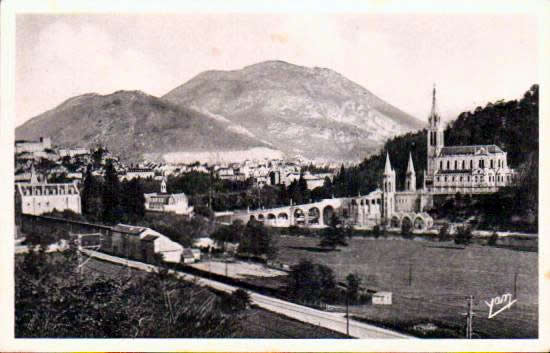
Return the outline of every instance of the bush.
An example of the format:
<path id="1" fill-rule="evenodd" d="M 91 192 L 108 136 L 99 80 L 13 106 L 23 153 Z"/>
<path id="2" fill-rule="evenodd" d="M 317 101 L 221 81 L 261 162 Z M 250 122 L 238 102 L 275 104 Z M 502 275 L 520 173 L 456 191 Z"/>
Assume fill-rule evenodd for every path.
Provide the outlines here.
<path id="1" fill-rule="evenodd" d="M 449 226 L 446 222 L 440 229 L 438 235 L 438 240 L 441 242 L 446 241 L 450 239 L 449 228 Z"/>
<path id="2" fill-rule="evenodd" d="M 401 233 L 402 237 L 408 239 L 412 238 L 413 234 L 412 233 L 412 225 L 408 222 L 402 222 L 401 231 Z"/>
<path id="3" fill-rule="evenodd" d="M 492 246 L 496 245 L 498 239 L 498 235 L 496 231 L 492 233 L 487 242 L 488 245 Z"/>
<path id="4" fill-rule="evenodd" d="M 473 237 L 471 232 L 471 228 L 467 226 L 461 226 L 457 228 L 457 233 L 454 240 L 455 244 L 462 244 L 467 245 L 471 243 Z"/>

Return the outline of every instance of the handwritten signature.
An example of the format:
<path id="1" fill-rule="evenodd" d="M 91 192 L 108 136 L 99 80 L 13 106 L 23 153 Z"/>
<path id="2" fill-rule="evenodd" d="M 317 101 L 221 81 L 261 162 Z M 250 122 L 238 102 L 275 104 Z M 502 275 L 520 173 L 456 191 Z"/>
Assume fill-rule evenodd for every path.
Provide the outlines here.
<path id="1" fill-rule="evenodd" d="M 489 310 L 489 314 L 488 318 L 490 319 L 494 317 L 503 311 L 510 308 L 517 300 L 517 299 L 512 300 L 512 294 L 508 293 L 501 296 L 498 296 L 491 299 L 490 303 L 486 301 L 485 302 L 487 306 L 488 304 Z M 493 310 L 495 305 L 503 305 L 504 303 L 505 305 L 496 311 L 494 313 Z"/>

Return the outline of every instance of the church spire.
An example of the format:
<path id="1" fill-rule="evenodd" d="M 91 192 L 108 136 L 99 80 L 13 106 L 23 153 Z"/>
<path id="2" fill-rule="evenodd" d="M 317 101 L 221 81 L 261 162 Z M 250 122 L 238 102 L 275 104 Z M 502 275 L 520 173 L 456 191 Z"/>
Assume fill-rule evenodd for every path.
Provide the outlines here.
<path id="1" fill-rule="evenodd" d="M 166 176 L 165 178 L 164 176 L 161 182 L 161 192 L 162 194 L 166 194 L 167 192 Z"/>
<path id="2" fill-rule="evenodd" d="M 415 174 L 415 172 L 412 157 L 411 153 L 409 153 L 409 157 L 407 169 L 406 174 Z"/>
<path id="3" fill-rule="evenodd" d="M 438 122 L 439 118 L 436 99 L 436 85 L 434 82 L 433 86 L 432 97 L 432 104 L 430 116 L 429 121 L 430 119 L 430 123 L 433 121 L 434 124 Z"/>
<path id="4" fill-rule="evenodd" d="M 387 154 L 386 158 L 384 174 L 390 174 L 392 171 L 391 163 L 389 157 L 389 152 L 387 152 Z"/>
<path id="5" fill-rule="evenodd" d="M 31 168 L 31 172 L 30 183 L 33 184 L 38 184 L 38 179 L 35 168 L 34 163 L 32 163 Z"/>

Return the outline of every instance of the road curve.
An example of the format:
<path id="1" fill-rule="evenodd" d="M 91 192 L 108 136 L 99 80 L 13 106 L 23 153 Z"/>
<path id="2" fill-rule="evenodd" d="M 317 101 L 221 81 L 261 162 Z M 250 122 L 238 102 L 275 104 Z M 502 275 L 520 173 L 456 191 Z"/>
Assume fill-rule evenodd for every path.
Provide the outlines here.
<path id="1" fill-rule="evenodd" d="M 252 302 L 260 307 L 273 312 L 278 313 L 297 320 L 322 327 L 345 334 L 347 330 L 346 319 L 342 313 L 331 313 L 300 305 L 290 302 L 249 291 Z M 349 320 L 349 335 L 358 338 L 415 338 L 400 333 L 370 325 L 353 320 Z M 136 261 L 118 257 L 86 249 L 81 249 L 82 252 L 88 255 L 102 260 L 124 265 L 137 269 L 150 272 L 156 270 L 156 266 Z M 205 285 L 221 291 L 232 292 L 239 287 L 229 285 L 209 279 L 176 271 L 171 271 L 179 278 L 191 281 L 195 281 L 200 285 Z"/>

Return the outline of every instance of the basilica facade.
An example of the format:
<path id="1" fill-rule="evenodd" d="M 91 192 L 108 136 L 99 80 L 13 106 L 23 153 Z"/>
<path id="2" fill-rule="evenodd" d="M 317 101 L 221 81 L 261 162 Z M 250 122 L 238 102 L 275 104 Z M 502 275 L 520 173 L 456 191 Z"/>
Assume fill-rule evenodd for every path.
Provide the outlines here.
<path id="1" fill-rule="evenodd" d="M 396 173 L 392 167 L 389 154 L 387 154 L 383 176 L 381 183 L 381 221 L 393 227 L 399 227 L 405 222 L 410 222 L 415 229 L 422 229 L 429 228 L 433 222 L 432 218 L 423 211 L 433 207 L 434 195 L 477 194 L 497 192 L 500 187 L 512 185 L 517 181 L 517 174 L 515 170 L 508 167 L 506 152 L 496 145 L 444 146 L 444 127 L 437 109 L 436 100 L 436 91 L 434 86 L 427 138 L 427 167 L 424 171 L 423 189 L 416 190 L 416 175 L 412 157 L 409 153 L 408 165 L 405 177 L 404 190 L 396 191 Z"/>
<path id="2" fill-rule="evenodd" d="M 444 127 L 437 109 L 436 100 L 436 91 L 434 87 L 427 139 L 427 168 L 424 174 L 424 189 L 434 194 L 455 194 L 459 192 L 465 194 L 474 194 L 495 192 L 501 187 L 515 184 L 518 174 L 512 169 L 508 167 L 507 158 L 507 153 L 495 145 L 445 146 L 444 139 Z"/>

